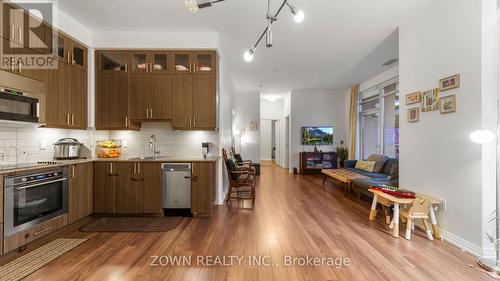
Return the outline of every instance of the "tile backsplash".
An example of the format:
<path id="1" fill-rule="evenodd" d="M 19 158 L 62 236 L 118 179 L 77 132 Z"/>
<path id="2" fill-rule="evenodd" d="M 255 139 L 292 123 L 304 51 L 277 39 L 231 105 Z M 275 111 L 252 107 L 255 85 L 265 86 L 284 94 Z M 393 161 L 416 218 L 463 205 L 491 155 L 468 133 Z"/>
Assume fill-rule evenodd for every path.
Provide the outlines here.
<path id="1" fill-rule="evenodd" d="M 54 149 L 53 144 L 58 140 L 65 137 L 72 137 L 78 139 L 83 145 L 82 157 L 91 157 L 95 155 L 95 147 L 96 141 L 110 138 L 122 140 L 124 145 L 122 157 L 148 156 L 153 155 L 153 151 L 149 146 L 149 140 L 152 134 L 156 136 L 156 146 L 160 151 L 160 155 L 172 157 L 200 157 L 202 154 L 201 142 L 206 141 L 214 143 L 212 151 L 217 154 L 218 132 L 192 131 L 176 131 L 171 128 L 170 123 L 143 123 L 141 131 L 116 131 L 76 130 L 26 127 L 21 128 L 3 127 L 0 123 L 0 165 L 7 164 L 53 160 L 53 155 Z"/>
<path id="2" fill-rule="evenodd" d="M 160 150 L 160 156 L 177 157 L 202 157 L 202 149 L 201 142 L 207 141 L 213 143 L 212 152 L 217 154 L 218 136 L 218 132 L 210 131 L 177 131 L 172 129 L 170 123 L 161 123 L 143 123 L 140 131 L 109 131 L 109 137 L 113 139 L 119 139 L 123 141 L 122 145 L 127 146 L 122 149 L 122 157 L 145 156 L 152 156 L 154 153 L 152 149 L 149 144 L 152 134 L 156 136 L 156 148 Z"/>

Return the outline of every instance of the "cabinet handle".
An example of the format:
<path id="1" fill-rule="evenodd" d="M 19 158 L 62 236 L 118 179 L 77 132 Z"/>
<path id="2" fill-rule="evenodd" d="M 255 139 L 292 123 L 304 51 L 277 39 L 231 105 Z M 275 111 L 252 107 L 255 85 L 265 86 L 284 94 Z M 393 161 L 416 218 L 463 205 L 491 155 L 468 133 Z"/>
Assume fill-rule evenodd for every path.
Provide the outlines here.
<path id="1" fill-rule="evenodd" d="M 150 69 L 152 73 L 153 71 L 153 63 L 150 63 Z"/>
<path id="2" fill-rule="evenodd" d="M 193 120 L 194 125 L 192 126 L 196 127 L 196 118 L 194 115 Z"/>
<path id="3" fill-rule="evenodd" d="M 192 127 L 192 117 L 191 116 L 189 117 L 190 123 L 189 121 L 190 125 L 188 126 Z"/>
<path id="4" fill-rule="evenodd" d="M 72 165 L 72 177 L 74 180 L 75 176 L 75 165 Z"/>
<path id="5" fill-rule="evenodd" d="M 129 64 L 125 63 L 125 72 L 128 73 L 128 65 Z"/>
<path id="6" fill-rule="evenodd" d="M 128 117 L 125 117 L 125 127 L 128 127 Z"/>
<path id="7" fill-rule="evenodd" d="M 138 169 L 138 174 L 141 174 L 141 163 L 137 163 Z"/>
<path id="8" fill-rule="evenodd" d="M 74 53 L 71 53 L 71 64 L 75 64 L 74 55 Z"/>
<path id="9" fill-rule="evenodd" d="M 70 113 L 67 113 L 67 125 L 70 125 Z"/>
<path id="10" fill-rule="evenodd" d="M 149 108 L 146 108 L 147 115 L 147 119 L 149 119 Z"/>
<path id="11" fill-rule="evenodd" d="M 74 114 L 71 114 L 71 125 L 74 125 Z"/>
<path id="12" fill-rule="evenodd" d="M 153 119 L 153 110 L 154 109 L 150 108 L 150 118 Z"/>
<path id="13" fill-rule="evenodd" d="M 68 50 L 67 55 L 67 61 L 69 65 L 70 63 L 70 53 Z"/>
<path id="14" fill-rule="evenodd" d="M 136 164 L 138 163 L 133 163 L 133 174 L 136 174 Z"/>
<path id="15" fill-rule="evenodd" d="M 110 174 L 113 174 L 113 164 L 111 161 L 110 166 Z"/>

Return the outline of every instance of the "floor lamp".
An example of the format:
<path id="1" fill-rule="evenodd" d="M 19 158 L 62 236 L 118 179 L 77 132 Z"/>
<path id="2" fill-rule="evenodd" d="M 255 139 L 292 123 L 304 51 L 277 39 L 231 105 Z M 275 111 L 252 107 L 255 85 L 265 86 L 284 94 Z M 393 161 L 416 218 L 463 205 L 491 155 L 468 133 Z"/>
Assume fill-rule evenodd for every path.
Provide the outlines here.
<path id="1" fill-rule="evenodd" d="M 473 142 L 482 144 L 491 143 L 496 140 L 495 161 L 496 159 L 496 198 L 495 221 L 495 233 L 494 237 L 486 234 L 490 240 L 494 245 L 496 255 L 494 259 L 492 258 L 479 258 L 477 262 L 482 267 L 492 272 L 497 272 L 495 273 L 500 274 L 500 198 L 499 193 L 500 177 L 500 173 L 499 169 L 500 165 L 500 157 L 498 156 L 500 145 L 500 124 L 497 119 L 497 126 L 496 137 L 494 132 L 484 129 L 476 131 L 470 134 L 470 138 Z"/>

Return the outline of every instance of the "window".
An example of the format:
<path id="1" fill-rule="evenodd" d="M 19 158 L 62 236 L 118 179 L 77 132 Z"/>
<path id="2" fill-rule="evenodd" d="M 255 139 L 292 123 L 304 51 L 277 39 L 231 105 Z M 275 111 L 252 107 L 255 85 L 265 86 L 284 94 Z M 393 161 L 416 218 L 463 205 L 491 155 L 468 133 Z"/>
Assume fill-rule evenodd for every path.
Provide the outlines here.
<path id="1" fill-rule="evenodd" d="M 390 157 L 399 158 L 399 86 L 397 80 L 392 80 L 367 90 L 360 93 L 359 98 L 359 140 L 360 154 L 361 158 L 365 159 L 372 154 L 383 154 Z"/>

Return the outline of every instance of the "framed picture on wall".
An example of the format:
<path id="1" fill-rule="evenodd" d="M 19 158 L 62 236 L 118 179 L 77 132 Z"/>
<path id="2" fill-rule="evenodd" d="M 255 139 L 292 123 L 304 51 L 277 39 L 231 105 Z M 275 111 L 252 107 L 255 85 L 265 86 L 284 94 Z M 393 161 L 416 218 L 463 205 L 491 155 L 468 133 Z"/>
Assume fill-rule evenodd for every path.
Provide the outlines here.
<path id="1" fill-rule="evenodd" d="M 410 105 L 412 104 L 419 103 L 421 102 L 422 94 L 420 91 L 418 92 L 412 93 L 407 95 L 406 98 L 406 105 Z"/>
<path id="2" fill-rule="evenodd" d="M 451 113 L 456 112 L 456 95 L 451 95 L 449 96 L 448 96 L 441 98 L 440 103 L 440 113 L 443 114 Z"/>
<path id="3" fill-rule="evenodd" d="M 408 122 L 411 123 L 418 122 L 419 120 L 419 107 L 408 108 Z"/>
<path id="4" fill-rule="evenodd" d="M 438 109 L 439 101 L 439 89 L 434 89 L 427 91 L 423 92 L 422 97 L 422 111 L 424 112 L 433 111 Z"/>
<path id="5" fill-rule="evenodd" d="M 457 74 L 455 75 L 441 79 L 439 83 L 440 83 L 440 91 L 445 91 L 457 88 L 461 87 L 460 86 L 460 76 L 461 75 Z"/>

